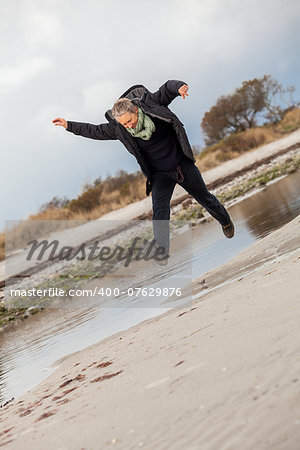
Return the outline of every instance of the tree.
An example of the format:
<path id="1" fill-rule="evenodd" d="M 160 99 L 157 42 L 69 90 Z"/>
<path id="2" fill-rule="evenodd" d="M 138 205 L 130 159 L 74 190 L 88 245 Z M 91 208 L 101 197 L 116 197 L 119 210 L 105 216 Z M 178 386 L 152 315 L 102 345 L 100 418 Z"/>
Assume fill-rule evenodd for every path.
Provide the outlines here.
<path id="1" fill-rule="evenodd" d="M 240 132 L 252 127 L 257 126 L 258 120 L 264 118 L 271 122 L 277 122 L 282 119 L 286 110 L 283 105 L 287 106 L 296 105 L 292 98 L 294 87 L 290 86 L 284 89 L 278 82 L 269 75 L 264 75 L 262 78 L 244 81 L 241 87 L 236 89 L 233 94 L 222 96 L 218 99 L 216 104 L 209 111 L 205 113 L 201 123 L 201 127 L 206 137 L 205 140 L 206 145 L 212 145 L 230 134 Z M 289 98 L 288 103 L 285 97 L 288 93 Z"/>
<path id="2" fill-rule="evenodd" d="M 40 212 L 44 212 L 51 209 L 59 208 L 63 208 L 68 205 L 69 201 L 70 200 L 66 197 L 61 198 L 56 196 L 55 196 L 48 202 L 43 204 L 39 209 Z"/>

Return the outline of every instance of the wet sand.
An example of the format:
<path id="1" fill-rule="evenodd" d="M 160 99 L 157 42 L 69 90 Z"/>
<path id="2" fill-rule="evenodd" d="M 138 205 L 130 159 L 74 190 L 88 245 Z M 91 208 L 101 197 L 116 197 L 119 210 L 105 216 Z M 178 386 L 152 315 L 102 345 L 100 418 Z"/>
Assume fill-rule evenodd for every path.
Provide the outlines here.
<path id="1" fill-rule="evenodd" d="M 290 223 L 256 243 L 225 265 L 207 273 L 193 284 L 194 302 L 187 307 L 173 310 L 110 337 L 82 351 L 64 358 L 56 372 L 33 390 L 0 409 L 0 445 L 8 449 L 99 449 L 108 448 L 135 449 L 214 449 L 249 450 L 256 449 L 297 450 L 300 440 L 300 333 L 299 328 L 300 216 Z"/>

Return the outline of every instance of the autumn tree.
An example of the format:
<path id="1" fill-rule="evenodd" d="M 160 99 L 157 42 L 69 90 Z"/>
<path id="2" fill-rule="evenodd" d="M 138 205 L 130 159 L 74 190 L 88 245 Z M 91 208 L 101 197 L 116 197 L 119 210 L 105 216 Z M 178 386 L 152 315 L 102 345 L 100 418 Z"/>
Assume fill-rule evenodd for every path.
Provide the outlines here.
<path id="1" fill-rule="evenodd" d="M 292 86 L 285 88 L 269 75 L 264 75 L 262 78 L 244 81 L 241 87 L 236 89 L 233 94 L 219 97 L 216 103 L 209 111 L 205 113 L 201 123 L 201 127 L 205 136 L 205 141 L 206 145 L 212 145 L 230 134 L 240 132 L 252 127 L 257 126 L 258 120 L 263 118 L 274 123 L 282 119 L 287 107 L 295 104 L 292 98 L 292 94 L 295 90 Z"/>

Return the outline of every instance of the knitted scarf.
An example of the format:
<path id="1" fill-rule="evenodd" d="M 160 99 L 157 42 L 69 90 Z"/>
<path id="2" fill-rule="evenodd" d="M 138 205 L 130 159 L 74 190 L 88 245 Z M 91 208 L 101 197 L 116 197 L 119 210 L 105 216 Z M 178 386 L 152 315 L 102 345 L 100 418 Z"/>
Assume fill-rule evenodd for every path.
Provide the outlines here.
<path id="1" fill-rule="evenodd" d="M 136 127 L 137 128 L 127 128 L 128 132 L 134 137 L 138 137 L 145 140 L 149 140 L 151 138 L 152 134 L 155 130 L 155 125 L 149 116 L 144 113 L 141 108 L 138 107 L 138 121 Z"/>

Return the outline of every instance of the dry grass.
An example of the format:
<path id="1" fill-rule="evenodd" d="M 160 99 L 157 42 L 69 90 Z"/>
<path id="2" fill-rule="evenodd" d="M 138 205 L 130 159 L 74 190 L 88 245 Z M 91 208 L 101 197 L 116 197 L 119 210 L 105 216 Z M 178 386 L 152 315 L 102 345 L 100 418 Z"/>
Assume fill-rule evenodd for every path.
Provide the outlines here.
<path id="1" fill-rule="evenodd" d="M 140 174 L 133 180 L 126 181 L 119 187 L 111 188 L 111 183 L 104 182 L 103 188 L 100 195 L 98 188 L 89 188 L 89 197 L 93 197 L 95 206 L 90 210 L 86 210 L 83 208 L 75 208 L 71 211 L 68 207 L 62 208 L 52 208 L 29 217 L 30 220 L 93 220 L 102 216 L 107 213 L 121 208 L 129 204 L 140 200 L 146 196 L 145 191 L 145 178 Z M 87 193 L 85 192 L 76 198 L 76 201 L 82 198 Z"/>
<path id="2" fill-rule="evenodd" d="M 279 123 L 277 127 L 279 132 L 283 133 L 283 134 L 292 132 L 299 128 L 300 126 L 300 108 L 296 108 L 292 110 L 288 112 L 287 112 L 283 120 Z"/>

